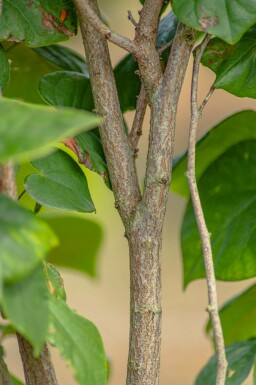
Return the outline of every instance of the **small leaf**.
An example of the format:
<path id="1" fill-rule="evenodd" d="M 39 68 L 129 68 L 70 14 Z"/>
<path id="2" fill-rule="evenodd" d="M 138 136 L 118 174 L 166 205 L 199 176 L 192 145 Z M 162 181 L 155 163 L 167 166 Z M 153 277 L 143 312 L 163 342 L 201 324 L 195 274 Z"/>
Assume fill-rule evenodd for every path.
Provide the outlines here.
<path id="1" fill-rule="evenodd" d="M 89 321 L 78 315 L 73 311 L 62 301 L 57 300 L 55 297 L 51 297 L 49 305 L 50 311 L 50 317 L 51 325 L 49 333 L 49 340 L 53 345 L 57 347 L 64 359 L 66 359 L 71 368 L 73 369 L 76 380 L 81 385 L 105 385 L 107 380 L 107 366 L 105 354 L 101 338 L 95 326 Z"/>
<path id="2" fill-rule="evenodd" d="M 12 384 L 15 385 L 24 385 L 24 383 L 22 382 L 14 376 L 12 374 L 11 376 Z"/>
<path id="3" fill-rule="evenodd" d="M 223 89 L 239 97 L 245 97 L 256 98 L 256 88 L 254 72 L 256 57 L 256 25 L 248 31 L 236 45 L 232 46 L 217 38 L 212 39 L 209 43 L 202 57 L 202 64 L 206 66 L 216 73 L 216 78 L 214 84 L 215 88 Z"/>
<path id="4" fill-rule="evenodd" d="M 39 54 L 39 55 L 48 61 L 63 69 L 67 71 L 71 71 L 78 72 L 82 73 L 89 77 L 88 67 L 84 58 L 79 54 L 75 51 L 69 48 L 59 45 L 54 44 L 54 45 L 37 48 L 33 50 Z"/>
<path id="5" fill-rule="evenodd" d="M 235 343 L 226 348 L 226 353 L 228 364 L 227 376 L 226 380 L 225 385 L 239 385 L 243 383 L 248 376 L 253 366 L 256 354 L 256 339 Z M 215 385 L 216 381 L 216 356 L 213 356 L 202 370 L 198 376 L 196 380 L 195 385 Z"/>
<path id="6" fill-rule="evenodd" d="M 56 297 L 57 298 L 66 301 L 66 294 L 62 277 L 56 267 L 52 264 L 48 263 L 44 263 L 44 270 L 50 293 Z"/>
<path id="7" fill-rule="evenodd" d="M 66 71 L 59 71 L 44 75 L 39 82 L 39 91 L 44 100 L 48 103 L 54 106 L 73 107 L 78 109 L 82 109 L 90 111 L 94 108 L 94 105 L 91 87 L 89 77 L 88 75 L 76 72 Z"/>
<path id="8" fill-rule="evenodd" d="M 59 247 L 55 248 L 48 256 L 48 260 L 54 264 L 63 267 L 74 269 L 93 277 L 96 276 L 96 264 L 100 246 L 101 246 L 103 234 L 102 230 L 98 223 L 87 219 L 75 216 L 49 216 L 43 218 L 46 222 L 56 233 L 60 241 Z"/>
<path id="9" fill-rule="evenodd" d="M 10 76 L 10 68 L 8 58 L 4 49 L 2 45 L 0 43 L 0 66 L 1 70 L 0 75 L 0 92 L 2 93 L 8 85 Z"/>
<path id="10" fill-rule="evenodd" d="M 32 164 L 40 174 L 30 174 L 25 180 L 24 187 L 31 197 L 37 201 L 40 205 L 52 208 L 64 210 L 72 210 L 80 212 L 94 212 L 95 208 L 91 198 L 87 183 L 86 177 L 80 168 L 72 158 L 64 152 L 59 150 L 43 158 L 32 162 Z"/>
<path id="11" fill-rule="evenodd" d="M 37 266 L 39 261 L 43 259 L 49 250 L 53 247 L 57 245 L 57 239 L 49 227 L 41 220 L 37 218 L 30 212 L 23 208 L 15 202 L 8 198 L 0 194 L 0 237 L 1 241 L 0 256 L 0 271 L 3 275 L 4 280 L 9 282 L 10 281 L 17 280 L 27 275 Z"/>
<path id="12" fill-rule="evenodd" d="M 256 219 L 255 215 L 256 205 L 256 141 L 252 140 L 240 143 L 232 147 L 217 159 L 205 172 L 199 181 L 198 187 L 209 233 L 211 234 L 211 240 L 216 278 L 225 281 L 236 281 L 256 276 Z M 198 233 L 197 227 L 191 202 L 189 202 L 184 216 L 181 233 L 182 254 L 184 273 L 184 286 L 193 280 L 205 277 L 200 239 Z"/>
<path id="13" fill-rule="evenodd" d="M 87 112 L 77 111 L 73 109 L 61 109 L 55 110 L 49 107 L 24 103 L 9 99 L 0 99 L 0 134 L 1 138 L 0 145 L 0 161 L 4 162 L 10 159 L 20 159 L 29 155 L 31 157 L 36 156 L 40 156 L 49 150 L 49 145 L 52 145 L 60 140 L 65 136 L 73 135 L 83 130 L 92 128 L 99 123 L 99 119 L 94 115 Z"/>
<path id="14" fill-rule="evenodd" d="M 256 283 L 249 288 L 237 296 L 233 298 L 225 304 L 220 310 L 220 315 L 223 332 L 224 335 L 225 345 L 229 345 L 237 341 L 242 341 L 250 339 L 256 337 Z M 210 322 L 208 322 L 207 327 L 207 334 L 212 330 Z"/>
<path id="15" fill-rule="evenodd" d="M 214 127 L 197 143 L 196 150 L 196 174 L 198 181 L 204 172 L 215 160 L 232 146 L 238 143 L 251 139 L 256 139 L 256 111 L 242 111 L 227 118 Z M 187 165 L 187 158 L 186 153 L 178 159 L 177 159 L 174 165 L 171 187 L 172 190 L 186 197 L 189 195 L 187 180 L 185 176 Z"/>
<path id="16" fill-rule="evenodd" d="M 45 0 L 43 3 L 39 0 L 31 0 L 28 2 L 17 0 L 9 0 L 4 2 L 2 15 L 0 18 L 0 40 L 9 40 L 23 42 L 28 46 L 33 47 L 37 47 L 51 44 L 67 40 L 71 36 L 75 34 L 76 30 L 76 16 L 74 6 L 72 1 L 66 0 Z"/>
<path id="17" fill-rule="evenodd" d="M 33 346 L 35 355 L 38 356 L 46 340 L 48 327 L 48 289 L 42 267 L 41 265 L 36 268 L 25 278 L 19 281 L 7 284 L 4 287 L 3 304 L 3 310 L 5 315 L 11 322 L 15 329 L 29 341 Z"/>
<path id="18" fill-rule="evenodd" d="M 180 21 L 192 28 L 212 34 L 220 38 L 230 44 L 235 44 L 252 25 L 256 23 L 256 5 L 254 0 L 240 0 L 235 2 L 232 0 L 173 0 L 172 6 L 174 12 Z"/>

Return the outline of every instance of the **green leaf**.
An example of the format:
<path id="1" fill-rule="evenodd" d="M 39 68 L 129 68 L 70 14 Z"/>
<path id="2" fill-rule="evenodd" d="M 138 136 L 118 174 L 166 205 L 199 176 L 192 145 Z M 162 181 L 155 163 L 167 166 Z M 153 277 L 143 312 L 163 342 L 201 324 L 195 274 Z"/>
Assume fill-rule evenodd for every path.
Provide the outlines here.
<path id="1" fill-rule="evenodd" d="M 24 385 L 24 383 L 22 382 L 14 376 L 12 375 L 11 374 L 11 378 L 13 385 Z"/>
<path id="2" fill-rule="evenodd" d="M 138 64 L 130 54 L 124 57 L 117 65 L 114 70 L 117 88 L 121 109 L 124 112 L 130 110 L 135 110 L 137 101 L 137 96 L 139 95 L 141 84 L 138 74 Z M 157 47 L 161 46 L 172 40 L 174 36 L 177 26 L 178 21 L 172 11 L 163 18 L 160 22 L 159 27 L 157 41 Z M 167 52 L 162 54 L 163 64 L 167 64 L 166 63 L 169 53 L 167 49 Z"/>
<path id="3" fill-rule="evenodd" d="M 242 293 L 228 301 L 220 310 L 220 315 L 222 327 L 224 335 L 225 345 L 229 345 L 237 341 L 242 341 L 250 339 L 256 337 L 256 283 Z M 208 334 L 212 329 L 209 321 L 206 329 Z"/>
<path id="4" fill-rule="evenodd" d="M 48 263 L 44 263 L 44 269 L 49 289 L 50 293 L 56 297 L 57 298 L 66 301 L 66 294 L 62 277 L 56 267 L 52 264 Z"/>
<path id="5" fill-rule="evenodd" d="M 60 241 L 59 247 L 55 248 L 48 256 L 48 261 L 56 265 L 77 270 L 93 277 L 96 276 L 96 269 L 97 259 L 103 236 L 102 228 L 96 222 L 76 216 L 49 216 L 43 218 L 46 222 L 54 231 L 57 235 Z"/>
<path id="6" fill-rule="evenodd" d="M 2 45 L 0 43 L 0 66 L 1 70 L 0 75 L 0 91 L 3 92 L 7 86 L 9 82 L 10 74 L 10 68 L 8 58 L 4 49 Z"/>
<path id="7" fill-rule="evenodd" d="M 50 107 L 29 104 L 7 99 L 0 99 L 0 134 L 1 138 L 0 145 L 0 161 L 4 162 L 11 158 L 16 160 L 21 159 L 27 156 L 40 156 L 49 150 L 49 145 L 52 145 L 60 140 L 65 136 L 71 136 L 80 131 L 94 127 L 99 123 L 99 119 L 94 115 L 87 112 L 77 111 L 73 109 L 61 109 L 55 110 Z"/>
<path id="8" fill-rule="evenodd" d="M 195 29 L 212 34 L 231 44 L 235 44 L 252 25 L 256 23 L 256 4 L 254 0 L 236 0 L 235 2 L 232 0 L 173 0 L 172 6 L 174 12 L 180 21 L 189 26 Z"/>
<path id="9" fill-rule="evenodd" d="M 256 205 L 256 141 L 252 140 L 240 143 L 232 147 L 217 159 L 205 172 L 199 181 L 198 187 L 209 233 L 211 234 L 211 238 L 216 278 L 225 281 L 236 281 L 256 276 L 256 219 L 255 215 Z M 189 202 L 184 216 L 181 233 L 181 239 L 185 286 L 192 281 L 205 276 L 200 239 L 191 202 Z"/>
<path id="10" fill-rule="evenodd" d="M 227 378 L 226 379 L 225 385 L 239 385 L 243 383 L 248 376 L 253 366 L 256 354 L 256 339 L 235 343 L 226 348 L 226 353 L 228 364 Z M 216 356 L 213 356 L 197 377 L 195 385 L 215 385 L 216 381 Z"/>
<path id="11" fill-rule="evenodd" d="M 49 250 L 57 245 L 57 240 L 51 229 L 41 220 L 37 218 L 30 212 L 20 206 L 15 202 L 8 198 L 0 194 L 0 238 L 1 242 L 0 255 L 0 271 L 3 275 L 4 280 L 7 282 L 20 279 L 30 273 L 37 265 L 39 261 L 43 259 Z"/>
<path id="12" fill-rule="evenodd" d="M 49 339 L 52 344 L 57 347 L 64 359 L 68 361 L 69 366 L 73 369 L 76 380 L 81 385 L 105 385 L 107 380 L 107 366 L 105 354 L 101 338 L 95 326 L 89 321 L 78 315 L 73 311 L 62 301 L 58 300 L 52 296 L 49 304 L 51 325 L 49 333 Z"/>
<path id="13" fill-rule="evenodd" d="M 74 107 L 78 109 L 82 109 L 90 111 L 94 108 L 93 96 L 92 93 L 89 77 L 88 75 L 76 72 L 66 71 L 59 71 L 44 75 L 39 82 L 39 91 L 43 99 L 48 103 L 54 106 Z"/>
<path id="14" fill-rule="evenodd" d="M 34 349 L 35 356 L 38 356 L 46 340 L 48 327 L 48 290 L 45 278 L 41 264 L 36 268 L 25 278 L 19 281 L 7 284 L 4 287 L 3 303 L 2 305 L 5 316 L 9 319 L 16 330 L 30 342 Z"/>
<path id="15" fill-rule="evenodd" d="M 80 168 L 76 163 L 69 155 L 62 151 L 58 150 L 44 158 L 33 161 L 32 164 L 39 173 L 40 174 L 30 174 L 25 180 L 24 187 L 31 197 L 37 201 L 40 205 L 52 208 L 64 210 L 72 210 L 80 212 L 94 212 L 95 208 L 91 198 L 87 183 L 86 177 Z"/>
<path id="16" fill-rule="evenodd" d="M 17 0 L 5 0 L 3 6 L 3 12 L 0 18 L 0 40 L 8 40 L 23 42 L 28 46 L 33 47 L 37 47 L 51 44 L 67 40 L 71 36 L 75 34 L 76 30 L 76 16 L 73 2 L 69 0 L 44 0 L 43 5 L 41 0 L 30 0 L 29 2 Z"/>
<path id="17" fill-rule="evenodd" d="M 221 155 L 232 146 L 240 142 L 250 139 L 256 139 L 256 111 L 242 111 L 227 118 L 214 127 L 197 143 L 196 152 L 196 174 L 198 181 L 209 165 L 210 165 Z M 172 190 L 186 197 L 190 194 L 189 193 L 187 182 L 187 179 L 184 174 L 185 174 L 187 166 L 187 157 L 186 154 L 177 159 L 174 165 L 171 187 Z"/>
<path id="18" fill-rule="evenodd" d="M 48 61 L 63 69 L 67 71 L 71 71 L 83 73 L 89 77 L 88 67 L 84 58 L 80 54 L 73 50 L 69 48 L 59 45 L 53 45 L 49 46 L 43 47 L 33 49 L 39 54 L 39 55 Z"/>
<path id="19" fill-rule="evenodd" d="M 223 89 L 239 97 L 245 97 L 256 98 L 256 89 L 254 69 L 256 58 L 256 25 L 246 33 L 238 43 L 233 46 L 230 45 L 217 38 L 212 39 L 209 43 L 202 57 L 202 64 L 214 71 L 216 75 L 214 86 L 217 88 Z"/>

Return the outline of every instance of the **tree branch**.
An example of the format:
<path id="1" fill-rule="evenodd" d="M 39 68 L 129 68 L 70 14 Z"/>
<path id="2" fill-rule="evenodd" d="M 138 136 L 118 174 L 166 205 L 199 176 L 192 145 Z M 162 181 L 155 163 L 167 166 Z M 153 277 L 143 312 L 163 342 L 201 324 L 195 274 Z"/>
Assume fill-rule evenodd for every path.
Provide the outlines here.
<path id="1" fill-rule="evenodd" d="M 120 35 L 115 32 L 110 30 L 103 22 L 100 17 L 100 13 L 96 11 L 92 5 L 90 0 L 75 0 L 76 7 L 79 13 L 80 20 L 85 20 L 98 32 L 103 35 L 103 36 L 114 44 L 120 47 L 129 52 L 133 53 L 136 47 L 133 41 L 126 37 Z"/>
<path id="2" fill-rule="evenodd" d="M 122 219 L 125 226 L 129 223 L 130 218 L 134 211 L 140 199 L 140 191 L 136 173 L 133 152 L 130 146 L 124 127 L 122 114 L 120 108 L 115 82 L 106 39 L 100 33 L 96 32 L 89 19 L 89 15 L 84 12 L 84 7 L 80 0 L 74 0 L 79 18 L 90 75 L 96 109 L 98 114 L 104 119 L 100 127 L 100 132 L 114 194 L 116 201 L 116 206 L 120 213 Z M 95 14 L 99 15 L 97 0 L 88 0 L 86 3 Z"/>
<path id="3" fill-rule="evenodd" d="M 3 385 L 13 385 L 11 379 L 8 369 L 8 368 L 5 362 L 4 363 L 4 359 L 0 357 L 0 384 Z"/>
<path id="4" fill-rule="evenodd" d="M 142 134 L 142 127 L 144 119 L 147 106 L 148 100 L 147 94 L 144 86 L 142 85 L 141 84 L 141 89 L 137 101 L 135 116 L 133 122 L 133 123 L 130 134 L 129 135 L 130 142 L 134 150 L 136 149 L 140 138 Z"/>
<path id="5" fill-rule="evenodd" d="M 33 349 L 32 347 L 21 335 L 17 334 L 22 363 L 23 365 L 26 382 L 27 385 L 58 385 L 56 378 L 54 369 L 53 365 L 51 361 L 50 353 L 46 344 L 45 344 L 41 353 L 38 358 L 34 358 Z M 9 163 L 0 167 L 0 192 L 6 195 L 15 200 L 17 200 L 17 190 L 16 186 L 14 165 L 11 163 Z"/>
<path id="6" fill-rule="evenodd" d="M 207 308 L 212 324 L 217 360 L 217 368 L 216 385 L 225 385 L 227 366 L 224 341 L 222 329 L 218 311 L 217 293 L 211 244 L 210 239 L 210 235 L 207 228 L 197 186 L 195 170 L 196 136 L 196 132 L 200 115 L 202 111 L 213 91 L 212 87 L 199 109 L 197 105 L 197 97 L 199 70 L 200 63 L 203 52 L 211 36 L 207 35 L 203 41 L 195 50 L 192 80 L 191 99 L 191 116 L 189 140 L 188 153 L 188 166 L 186 175 L 187 175 L 191 196 L 198 228 L 201 240 L 205 267 L 208 292 L 208 299 L 209 303 Z"/>

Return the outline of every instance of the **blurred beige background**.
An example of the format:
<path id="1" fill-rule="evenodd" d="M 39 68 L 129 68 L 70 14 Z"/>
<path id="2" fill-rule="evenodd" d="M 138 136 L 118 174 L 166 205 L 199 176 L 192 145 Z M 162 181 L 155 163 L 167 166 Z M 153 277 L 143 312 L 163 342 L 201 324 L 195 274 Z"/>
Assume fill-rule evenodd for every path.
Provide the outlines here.
<path id="1" fill-rule="evenodd" d="M 93 219 L 101 221 L 105 233 L 104 242 L 100 252 L 98 267 L 99 277 L 95 280 L 67 271 L 62 272 L 68 297 L 68 303 L 81 314 L 95 323 L 100 330 L 111 365 L 111 376 L 109 385 L 118 385 L 125 384 L 129 326 L 129 281 L 127 244 L 123 234 L 123 227 L 115 209 L 112 195 L 97 176 L 89 172 L 88 179 L 94 187 L 92 194 L 98 214 Z M 193 282 L 184 293 L 182 289 L 182 272 L 179 234 L 182 217 L 186 202 L 175 194 L 170 194 L 164 231 L 163 254 L 163 321 L 161 375 L 160 385 L 192 385 L 195 377 L 212 353 L 211 343 L 204 334 L 204 328 L 207 318 L 205 310 L 207 302 L 206 282 L 200 281 Z M 200 136 L 215 124 L 232 113 L 245 109 L 255 109 L 255 100 L 239 99 L 223 91 L 216 91 L 205 110 L 201 120 L 198 135 Z M 100 0 L 102 9 L 109 19 L 112 28 L 123 34 L 133 37 L 133 27 L 127 19 L 127 10 L 131 9 L 135 18 L 140 7 L 139 0 L 121 1 Z M 178 154 L 186 148 L 189 119 L 189 100 L 191 67 L 187 74 L 180 101 L 177 124 L 175 153 Z M 56 372 L 60 385 L 75 385 L 72 374 L 60 357 L 57 351 L 53 350 L 52 354 L 56 365 Z M 247 281 L 238 283 L 218 283 L 220 304 L 251 283 Z M 22 377 L 22 372 L 15 339 L 11 339 L 7 342 L 8 350 L 8 365 L 17 376 Z M 138 162 L 139 174 L 142 182 L 144 170 L 147 144 L 148 117 L 144 125 L 143 136 L 139 144 L 140 148 Z M 201 99 L 207 92 L 214 79 L 214 75 L 208 70 L 202 67 L 200 79 L 200 95 Z M 113 64 L 116 64 L 124 52 L 110 45 Z M 78 35 L 68 44 L 83 53 L 81 39 Z M 131 119 L 133 114 L 129 113 L 126 118 Z M 253 382 L 248 380 L 247 385 Z"/>

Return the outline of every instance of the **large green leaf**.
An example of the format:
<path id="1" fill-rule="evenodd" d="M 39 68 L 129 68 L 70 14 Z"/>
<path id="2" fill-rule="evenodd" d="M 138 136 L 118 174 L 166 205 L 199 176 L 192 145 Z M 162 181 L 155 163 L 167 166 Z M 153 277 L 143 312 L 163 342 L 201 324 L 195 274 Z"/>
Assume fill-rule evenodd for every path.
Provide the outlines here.
<path id="1" fill-rule="evenodd" d="M 256 140 L 251 140 L 235 145 L 217 159 L 205 172 L 199 181 L 199 191 L 206 221 L 211 238 L 216 278 L 225 281 L 233 281 L 247 279 L 256 275 L 256 219 L 255 215 L 256 205 Z M 181 239 L 184 273 L 184 286 L 194 280 L 205 276 L 200 239 L 191 202 L 189 202 L 184 216 L 181 234 Z"/>
<path id="2" fill-rule="evenodd" d="M 20 159 L 29 156 L 39 156 L 48 151 L 49 147 L 61 139 L 65 136 L 73 135 L 83 130 L 92 128 L 99 123 L 99 119 L 94 115 L 87 112 L 79 111 L 72 109 L 54 109 L 50 107 L 29 104 L 7 99 L 0 99 L 0 134 L 1 138 L 0 145 L 0 161 L 4 162 L 9 159 Z"/>
<path id="3" fill-rule="evenodd" d="M 226 353 L 228 364 L 227 378 L 226 379 L 225 385 L 239 385 L 243 383 L 248 376 L 251 371 L 256 355 L 256 339 L 235 343 L 226 348 Z M 216 356 L 213 356 L 197 377 L 195 385 L 215 385 L 216 381 Z"/>
<path id="4" fill-rule="evenodd" d="M 220 315 L 223 332 L 224 333 L 225 345 L 229 345 L 237 341 L 242 341 L 247 340 L 252 338 L 256 338 L 256 284 L 254 284 L 244 292 L 233 298 L 225 304 L 220 310 Z M 208 322 L 207 327 L 207 334 L 212 330 L 210 322 Z"/>
<path id="5" fill-rule="evenodd" d="M 229 117 L 214 127 L 197 143 L 196 152 L 196 175 L 198 180 L 207 168 L 213 162 L 230 147 L 240 142 L 250 139 L 256 139 L 256 111 L 242 111 Z M 187 167 L 187 157 L 185 153 L 184 155 L 174 162 L 174 166 L 171 187 L 172 190 L 184 196 L 188 196 L 189 194 L 187 179 L 185 176 L 185 172 Z"/>
<path id="6" fill-rule="evenodd" d="M 52 344 L 57 347 L 64 359 L 68 361 L 69 366 L 73 369 L 76 380 L 81 385 L 105 385 L 107 380 L 107 367 L 105 354 L 101 338 L 95 326 L 89 321 L 78 315 L 73 311 L 62 301 L 58 300 L 52 296 L 49 304 L 50 312 L 50 318 L 51 326 L 49 332 L 49 339 Z"/>
<path id="7" fill-rule="evenodd" d="M 2 45 L 0 43 L 0 70 L 1 68 L 0 75 L 0 91 L 1 93 L 4 91 L 8 84 L 10 76 L 10 68 L 8 58 L 6 53 Z"/>
<path id="8" fill-rule="evenodd" d="M 54 106 L 74 107 L 78 109 L 83 109 L 91 111 L 94 107 L 94 105 L 91 87 L 89 77 L 88 75 L 76 72 L 66 71 L 57 71 L 52 73 L 48 74 L 42 77 L 39 83 L 39 91 L 44 100 L 48 103 Z"/>
<path id="9" fill-rule="evenodd" d="M 44 218 L 48 225 L 54 230 L 60 241 L 59 247 L 55 248 L 48 256 L 48 260 L 54 264 L 63 267 L 74 269 L 84 273 L 90 276 L 96 276 L 96 264 L 100 246 L 101 246 L 103 234 L 102 230 L 98 223 L 87 219 L 75 216 L 49 216 Z"/>
<path id="10" fill-rule="evenodd" d="M 41 220 L 37 218 L 31 213 L 17 204 L 17 203 L 2 195 L 0 195 L 0 241 L 1 245 L 0 250 L 0 273 L 7 282 L 19 279 L 32 271 L 41 259 L 42 260 L 50 249 L 57 245 L 57 240 L 51 229 Z"/>
<path id="11" fill-rule="evenodd" d="M 48 295 L 49 293 L 42 267 L 40 263 L 40 266 L 36 267 L 28 276 L 18 281 L 4 285 L 3 301 L 2 305 L 4 314 L 11 322 L 15 329 L 29 341 L 33 346 L 35 355 L 39 355 L 42 348 L 46 340 L 48 328 Z"/>
<path id="12" fill-rule="evenodd" d="M 246 33 L 238 43 L 233 46 L 223 42 L 221 39 L 215 38 L 210 41 L 202 57 L 202 63 L 216 73 L 216 78 L 214 83 L 214 87 L 223 89 L 239 97 L 247 97 L 256 98 L 255 70 L 256 52 L 256 25 Z"/>
<path id="13" fill-rule="evenodd" d="M 58 150 L 44 158 L 33 161 L 32 164 L 39 173 L 40 174 L 30 174 L 25 180 L 24 187 L 31 197 L 37 201 L 40 205 L 52 208 L 66 210 L 72 210 L 82 212 L 94 212 L 95 208 L 91 198 L 87 183 L 86 177 L 80 168 L 76 163 L 69 155 L 62 151 Z"/>
<path id="14" fill-rule="evenodd" d="M 119 98 L 121 108 L 123 112 L 130 110 L 135 110 L 137 101 L 137 96 L 139 95 L 141 84 L 138 74 L 138 64 L 130 54 L 124 57 L 117 65 L 114 70 L 116 82 Z M 157 47 L 161 46 L 172 40 L 174 36 L 177 26 L 178 22 L 173 12 L 171 12 L 160 21 L 157 40 Z M 166 63 L 168 56 L 168 51 L 166 54 L 162 54 L 163 63 Z"/>
<path id="15" fill-rule="evenodd" d="M 69 0 L 44 0 L 43 2 L 39 0 L 30 0 L 29 2 L 25 0 L 5 0 L 3 3 L 3 10 L 2 15 L 0 18 L 0 40 L 9 40 L 23 42 L 28 46 L 33 47 L 37 47 L 47 45 L 66 40 L 76 32 L 76 16 L 73 2 Z"/>
<path id="16" fill-rule="evenodd" d="M 65 70 L 79 72 L 83 73 L 89 77 L 88 67 L 84 58 L 80 54 L 73 50 L 69 48 L 59 45 L 50 45 L 52 46 L 47 46 L 34 49 L 40 56 L 59 67 Z"/>
<path id="17" fill-rule="evenodd" d="M 256 23 L 256 4 L 254 0 L 204 0 L 173 0 L 172 4 L 174 12 L 180 21 L 189 26 L 198 30 L 212 34 L 231 44 L 235 44 L 252 25 Z"/>

